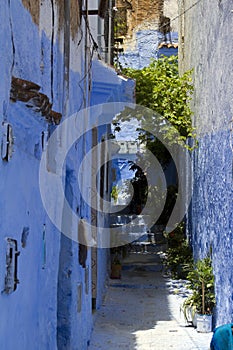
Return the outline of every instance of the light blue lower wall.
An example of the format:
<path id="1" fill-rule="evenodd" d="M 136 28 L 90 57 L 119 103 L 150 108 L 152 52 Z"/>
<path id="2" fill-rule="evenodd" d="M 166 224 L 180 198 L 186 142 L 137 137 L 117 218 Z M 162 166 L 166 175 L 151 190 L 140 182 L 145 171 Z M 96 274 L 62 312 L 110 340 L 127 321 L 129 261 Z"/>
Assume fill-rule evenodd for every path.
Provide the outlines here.
<path id="1" fill-rule="evenodd" d="M 109 249 L 101 248 L 100 247 L 97 251 L 97 256 L 98 260 L 97 267 L 98 280 L 97 287 L 97 292 L 96 307 L 98 310 L 101 306 L 103 302 L 103 298 L 105 294 L 106 290 L 107 283 L 109 275 L 110 263 L 110 254 Z"/>
<path id="2" fill-rule="evenodd" d="M 230 133 L 226 131 L 221 131 L 208 134 L 199 139 L 199 146 L 193 155 L 194 169 L 194 181 L 190 222 L 192 234 L 192 242 L 194 249 L 194 255 L 196 259 L 202 258 L 212 250 L 213 267 L 215 276 L 216 296 L 217 305 L 215 318 L 217 325 L 225 323 L 232 322 L 233 312 L 232 301 L 233 303 L 233 272 L 232 267 L 233 245 L 233 204 L 232 197 L 233 193 L 232 170 L 232 151 L 229 143 L 230 137 Z"/>
<path id="3" fill-rule="evenodd" d="M 1 175 L 0 188 L 0 205 L 1 211 L 0 234 L 0 287 L 2 293 L 4 289 L 6 270 L 6 238 L 16 239 L 20 254 L 18 258 L 18 275 L 19 283 L 15 292 L 9 294 L 1 293 L 0 298 L 1 316 L 0 329 L 1 347 L 5 349 L 39 349 L 44 348 L 52 350 L 56 348 L 56 336 L 57 304 L 56 300 L 58 265 L 60 243 L 59 234 L 49 220 L 42 205 L 38 181 L 39 163 L 38 154 L 42 152 L 41 143 L 41 132 L 47 129 L 47 124 L 44 120 L 38 121 L 38 117 L 22 105 L 12 103 L 8 110 L 8 121 L 12 127 L 14 138 L 14 152 L 12 158 L 9 162 L 0 160 L 0 171 Z M 22 232 L 27 232 L 22 244 Z"/>

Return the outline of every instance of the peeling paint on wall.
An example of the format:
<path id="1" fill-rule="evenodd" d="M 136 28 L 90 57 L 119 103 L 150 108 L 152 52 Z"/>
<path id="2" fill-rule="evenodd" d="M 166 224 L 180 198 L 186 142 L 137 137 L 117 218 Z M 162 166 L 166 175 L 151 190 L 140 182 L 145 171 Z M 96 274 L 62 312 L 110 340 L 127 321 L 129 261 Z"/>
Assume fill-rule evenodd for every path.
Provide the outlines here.
<path id="1" fill-rule="evenodd" d="M 78 30 L 80 26 L 80 17 L 81 13 L 80 8 L 80 1 L 76 0 L 69 0 L 70 2 L 70 28 L 72 36 L 73 40 L 74 39 L 78 32 Z M 33 20 L 35 24 L 39 25 L 40 13 L 40 8 L 41 2 L 38 0 L 22 0 L 22 3 L 25 8 L 29 11 Z M 62 27 L 63 29 L 64 19 L 64 0 L 51 0 L 51 6 L 52 8 L 55 4 L 58 6 L 59 20 L 59 31 Z"/>
<path id="2" fill-rule="evenodd" d="M 38 91 L 40 90 L 40 86 L 30 81 L 14 77 L 12 77 L 12 80 L 10 96 L 12 102 L 20 101 L 25 103 L 27 107 L 38 113 L 45 117 L 48 122 L 54 123 L 57 125 L 59 124 L 62 116 L 61 113 L 56 112 L 52 110 L 52 103 L 50 103 L 48 96 Z"/>
<path id="3" fill-rule="evenodd" d="M 77 36 L 79 29 L 81 21 L 81 2 L 78 0 L 68 0 L 70 8 L 70 31 L 73 39 Z M 64 26 L 65 10 L 64 4 L 64 0 L 54 0 L 55 3 L 58 8 L 58 10 L 59 20 L 58 18 L 59 28 L 57 29 L 61 30 Z"/>
<path id="4" fill-rule="evenodd" d="M 69 90 L 68 113 L 73 113 L 80 109 L 86 87 L 83 77 L 90 78 L 84 67 L 85 45 L 84 39 L 79 46 L 71 40 L 71 28 L 74 36 L 78 28 L 79 21 L 69 24 L 64 31 L 64 4 L 72 4 L 71 16 L 74 20 L 78 19 L 78 4 L 73 0 L 44 0 L 26 1 L 11 1 L 0 1 L 0 11 L 3 23 L 0 35 L 2 78 L 0 82 L 0 106 L 3 111 L 0 115 L 3 128 L 2 140 L 6 144 L 2 151 L 0 165 L 0 208 L 1 212 L 0 231 L 0 282 L 1 290 L 5 289 L 5 282 L 13 284 L 5 290 L 13 292 L 15 282 L 13 264 L 5 281 L 6 267 L 6 250 L 3 245 L 5 237 L 11 237 L 19 243 L 20 251 L 18 274 L 20 280 L 16 292 L 11 295 L 0 293 L 0 330 L 1 348 L 6 349 L 67 349 L 70 342 L 70 349 L 85 350 L 89 339 L 93 320 L 91 305 L 91 271 L 86 270 L 91 267 L 91 251 L 87 251 L 86 269 L 78 264 L 79 252 L 79 245 L 65 237 L 52 225 L 42 203 L 38 177 L 41 155 L 46 153 L 48 170 L 57 174 L 60 169 L 57 155 L 61 139 L 55 140 L 51 147 L 47 147 L 47 140 L 57 126 L 48 124 L 47 116 L 51 116 L 55 124 L 62 115 L 54 110 L 63 112 L 64 96 L 63 86 L 64 80 L 68 75 Z M 91 104 L 99 104 L 109 101 L 132 100 L 134 84 L 120 78 L 113 68 L 104 65 L 97 59 L 92 65 L 92 79 Z M 91 138 L 88 134 L 69 151 L 67 157 L 67 171 L 64 175 L 67 197 L 75 213 L 80 207 L 80 215 L 90 221 L 90 207 L 81 200 L 77 173 L 82 160 L 91 145 Z M 107 249 L 98 250 L 97 304 L 101 302 L 105 285 L 107 258 Z M 83 184 L 84 189 L 90 185 L 90 177 L 87 171 Z M 70 41 L 66 51 L 63 44 L 65 40 Z M 70 228 L 77 234 L 70 219 Z M 55 35 L 59 32 L 58 25 L 60 20 L 60 37 Z M 55 201 L 62 208 L 62 200 Z M 65 77 L 64 66 L 68 71 Z M 13 333 L 18 335 L 12 338 Z"/>
<path id="5" fill-rule="evenodd" d="M 79 29 L 80 23 L 80 17 L 81 13 L 80 8 L 80 1 L 78 0 L 70 0 L 70 9 L 71 15 L 70 28 L 73 40 L 77 34 Z"/>
<path id="6" fill-rule="evenodd" d="M 35 24 L 36 22 L 37 26 L 39 24 L 40 10 L 40 1 L 38 0 L 22 0 L 23 5 L 30 13 Z"/>

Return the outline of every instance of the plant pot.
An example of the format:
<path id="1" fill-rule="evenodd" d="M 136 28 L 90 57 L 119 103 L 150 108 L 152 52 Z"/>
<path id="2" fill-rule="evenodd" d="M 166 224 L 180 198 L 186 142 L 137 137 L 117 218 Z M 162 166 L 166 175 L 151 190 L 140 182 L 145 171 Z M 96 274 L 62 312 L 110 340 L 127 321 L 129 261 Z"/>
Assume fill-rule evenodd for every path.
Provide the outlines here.
<path id="1" fill-rule="evenodd" d="M 183 314 L 185 323 L 188 324 L 192 324 L 193 322 L 192 318 L 193 319 L 192 315 L 193 317 L 192 307 L 188 305 L 182 305 L 180 309 Z"/>
<path id="2" fill-rule="evenodd" d="M 192 323 L 195 328 L 197 328 L 197 314 L 195 311 L 192 315 Z"/>
<path id="3" fill-rule="evenodd" d="M 112 264 L 111 267 L 111 274 L 110 278 L 113 279 L 120 279 L 121 277 L 121 268 L 122 268 L 120 264 Z"/>
<path id="4" fill-rule="evenodd" d="M 197 314 L 196 318 L 197 326 L 197 332 L 206 333 L 208 333 L 212 331 L 212 315 L 202 314 Z"/>
<path id="5" fill-rule="evenodd" d="M 197 326 L 197 317 L 196 308 L 192 306 L 191 306 L 188 311 L 188 315 L 189 321 L 193 326 L 194 327 L 196 328 Z"/>

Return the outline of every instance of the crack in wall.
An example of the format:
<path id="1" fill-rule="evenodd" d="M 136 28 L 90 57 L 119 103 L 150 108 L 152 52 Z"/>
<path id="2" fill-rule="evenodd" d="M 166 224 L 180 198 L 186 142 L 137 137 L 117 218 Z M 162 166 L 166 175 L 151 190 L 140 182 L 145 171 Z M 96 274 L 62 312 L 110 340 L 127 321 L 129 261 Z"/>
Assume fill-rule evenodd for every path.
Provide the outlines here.
<path id="1" fill-rule="evenodd" d="M 54 4 L 53 0 L 51 0 L 51 4 L 52 16 L 51 21 L 52 19 L 52 28 L 51 45 L 51 71 L 50 75 L 51 81 L 51 102 L 53 103 L 54 98 L 53 91 L 54 77 L 54 73 L 53 68 L 54 70 L 54 52 L 53 54 L 54 48 L 54 29 L 55 17 Z"/>
<path id="2" fill-rule="evenodd" d="M 14 39 L 13 28 L 11 12 L 11 0 L 8 0 L 9 12 L 9 20 L 11 32 L 11 36 L 12 50 L 12 61 L 11 72 L 11 76 L 12 76 L 15 64 L 15 46 Z"/>

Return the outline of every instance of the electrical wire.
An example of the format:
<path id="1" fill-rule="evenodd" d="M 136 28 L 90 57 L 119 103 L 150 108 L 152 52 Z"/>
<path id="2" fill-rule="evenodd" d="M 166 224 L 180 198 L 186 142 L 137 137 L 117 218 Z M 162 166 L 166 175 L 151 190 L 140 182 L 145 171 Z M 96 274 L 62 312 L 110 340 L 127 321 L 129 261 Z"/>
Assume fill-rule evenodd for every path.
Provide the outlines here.
<path id="1" fill-rule="evenodd" d="M 84 16 L 85 20 L 85 21 L 89 35 L 89 39 L 92 43 L 92 47 L 91 50 L 89 63 L 88 68 L 84 75 L 78 83 L 80 89 L 81 89 L 84 98 L 84 92 L 82 87 L 81 84 L 90 73 L 91 71 L 92 65 L 92 61 L 95 51 L 98 55 L 98 59 L 102 59 L 100 55 L 100 54 L 99 50 L 103 48 L 99 47 L 94 38 L 91 32 L 90 26 L 89 25 L 88 16 Z M 196 2 L 179 14 L 170 20 L 170 22 L 173 22 L 198 5 L 202 0 L 197 0 Z M 135 42 L 139 41 L 148 36 L 149 35 L 145 34 L 140 37 L 141 38 L 127 40 L 127 43 Z M 78 44 L 78 46 L 80 45 L 83 38 L 83 32 L 80 40 Z M 167 25 L 166 23 L 159 28 L 161 29 Z M 80 108 L 81 110 L 84 101 L 82 101 Z M 115 48 L 115 45 L 113 45 L 109 48 Z M 89 85 L 90 87 L 90 83 L 89 81 Z"/>

